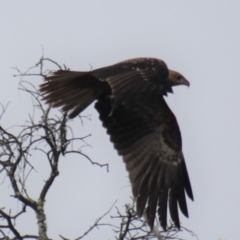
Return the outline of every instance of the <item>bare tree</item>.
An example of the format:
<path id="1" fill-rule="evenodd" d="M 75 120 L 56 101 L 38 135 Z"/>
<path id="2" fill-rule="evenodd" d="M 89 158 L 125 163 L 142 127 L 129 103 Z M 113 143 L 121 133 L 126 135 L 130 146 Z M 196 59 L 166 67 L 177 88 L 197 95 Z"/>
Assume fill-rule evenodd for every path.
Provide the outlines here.
<path id="1" fill-rule="evenodd" d="M 101 164 L 93 161 L 86 155 L 82 151 L 81 146 L 86 145 L 86 139 L 91 135 L 81 136 L 75 136 L 69 122 L 67 115 L 58 110 L 54 110 L 49 106 L 44 105 L 41 101 L 41 97 L 36 87 L 30 81 L 25 81 L 25 77 L 29 76 L 34 77 L 44 77 L 51 72 L 43 70 L 45 62 L 54 64 L 58 68 L 62 68 L 58 63 L 50 59 L 42 57 L 36 65 L 25 72 L 15 69 L 19 73 L 15 76 L 21 77 L 19 89 L 31 97 L 33 106 L 33 113 L 28 116 L 28 120 L 24 124 L 17 127 L 17 134 L 5 128 L 0 124 L 0 173 L 4 180 L 4 184 L 10 184 L 13 194 L 10 196 L 20 203 L 20 209 L 13 213 L 11 209 L 0 206 L 0 239 L 9 239 L 13 240 L 32 239 L 49 240 L 47 228 L 47 214 L 45 211 L 45 203 L 46 197 L 59 173 L 59 163 L 61 155 L 77 154 L 85 157 L 92 164 L 108 169 L 108 164 Z M 144 220 L 138 218 L 135 210 L 134 201 L 130 204 L 126 204 L 125 213 L 121 213 L 116 207 L 116 214 L 111 218 L 119 219 L 119 227 L 110 223 L 102 223 L 103 218 L 110 213 L 115 204 L 109 208 L 109 210 L 96 220 L 93 225 L 82 234 L 75 238 L 77 240 L 82 239 L 95 228 L 103 226 L 107 226 L 115 232 L 115 238 L 120 240 L 129 239 L 133 240 L 140 239 L 181 239 L 176 235 L 180 232 L 171 224 L 167 232 L 161 232 L 159 226 L 151 231 Z M 26 184 L 33 171 L 37 171 L 31 162 L 31 158 L 37 154 L 42 154 L 41 158 L 48 162 L 48 176 L 42 186 L 37 198 L 35 199 L 30 195 Z M 36 223 L 38 226 L 38 234 L 35 235 L 30 233 L 23 235 L 19 230 L 17 226 L 16 221 L 20 216 L 26 213 L 26 209 L 29 209 L 35 213 L 37 219 Z M 4 117 L 4 114 L 7 108 L 1 105 L 0 120 Z M 84 117 L 79 117 L 80 122 L 84 121 Z M 192 235 L 196 237 L 191 231 L 184 229 Z M 69 239 L 60 234 L 61 239 Z M 31 72 L 37 69 L 38 73 Z M 64 69 L 67 69 L 65 65 Z"/>

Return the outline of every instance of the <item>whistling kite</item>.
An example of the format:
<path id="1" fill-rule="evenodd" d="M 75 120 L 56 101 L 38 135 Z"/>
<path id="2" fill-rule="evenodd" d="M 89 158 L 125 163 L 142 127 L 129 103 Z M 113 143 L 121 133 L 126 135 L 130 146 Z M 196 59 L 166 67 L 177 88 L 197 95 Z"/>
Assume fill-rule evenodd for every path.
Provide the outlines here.
<path id="1" fill-rule="evenodd" d="M 96 101 L 95 107 L 99 114 L 103 125 L 106 129 L 119 155 L 123 156 L 131 183 L 133 195 L 137 203 L 137 213 L 141 217 L 146 206 L 147 222 L 152 229 L 154 223 L 156 211 L 158 212 L 160 222 L 162 227 L 166 230 L 167 220 L 167 205 L 169 205 L 170 214 L 173 221 L 178 228 L 180 227 L 178 212 L 178 205 L 184 215 L 188 217 L 188 211 L 184 192 L 193 200 L 193 195 L 189 178 L 182 151 L 181 134 L 175 117 L 162 96 L 172 91 L 172 86 L 181 85 L 189 86 L 189 82 L 179 73 L 168 69 L 165 63 L 159 59 L 149 58 L 137 58 L 128 60 L 106 67 L 87 72 L 60 70 L 45 78 L 45 82 L 40 87 L 44 99 L 54 107 L 61 107 L 63 111 L 69 112 L 69 118 L 74 118 L 93 102 Z"/>

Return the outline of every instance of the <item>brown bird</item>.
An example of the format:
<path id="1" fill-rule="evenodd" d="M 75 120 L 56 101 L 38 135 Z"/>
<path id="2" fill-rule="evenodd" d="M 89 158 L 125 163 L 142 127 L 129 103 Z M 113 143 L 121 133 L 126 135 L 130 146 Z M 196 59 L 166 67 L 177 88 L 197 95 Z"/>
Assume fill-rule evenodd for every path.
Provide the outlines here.
<path id="1" fill-rule="evenodd" d="M 185 192 L 193 201 L 193 195 L 189 178 L 182 151 L 181 133 L 178 124 L 174 115 L 166 103 L 163 96 L 172 91 L 172 86 L 183 85 L 189 86 L 189 82 L 179 73 L 168 69 L 166 64 L 162 60 L 151 58 L 135 58 L 102 68 L 87 72 L 60 70 L 45 78 L 45 82 L 39 86 L 45 101 L 55 107 L 61 107 L 63 111 L 69 112 L 69 118 L 74 118 L 93 102 L 96 101 L 95 107 L 99 114 L 103 125 L 106 129 L 115 148 L 122 157 L 128 171 L 134 197 L 137 203 L 137 214 L 141 217 L 146 207 L 146 214 L 149 227 L 153 228 L 156 213 L 157 211 L 162 228 L 166 230 L 167 222 L 167 205 L 169 205 L 170 216 L 177 227 L 180 228 L 178 207 L 187 218 L 188 212 L 185 196 Z"/>

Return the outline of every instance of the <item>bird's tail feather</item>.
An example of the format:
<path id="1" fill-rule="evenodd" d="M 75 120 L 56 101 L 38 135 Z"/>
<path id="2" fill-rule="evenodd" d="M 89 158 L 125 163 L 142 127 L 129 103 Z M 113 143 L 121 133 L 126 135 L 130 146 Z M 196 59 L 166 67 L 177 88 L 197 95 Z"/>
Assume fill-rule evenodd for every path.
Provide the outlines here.
<path id="1" fill-rule="evenodd" d="M 45 78 L 45 82 L 40 85 L 40 91 L 43 95 L 43 99 L 54 107 L 62 107 L 62 110 L 66 112 L 70 112 L 69 117 L 73 118 L 79 114 L 101 95 L 106 89 L 106 83 L 101 82 L 97 79 L 95 77 L 91 76 L 91 72 L 78 72 L 60 70 Z"/>

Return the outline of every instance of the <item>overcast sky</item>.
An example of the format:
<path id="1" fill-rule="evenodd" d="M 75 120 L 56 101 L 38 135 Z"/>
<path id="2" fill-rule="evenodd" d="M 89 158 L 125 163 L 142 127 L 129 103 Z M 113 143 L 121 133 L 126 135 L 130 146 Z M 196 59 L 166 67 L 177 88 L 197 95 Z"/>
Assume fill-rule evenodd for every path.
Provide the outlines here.
<path id="1" fill-rule="evenodd" d="M 240 193 L 239 189 L 240 183 L 240 110 L 240 0 L 210 1 L 147 1 L 139 0 L 123 1 L 101 0 L 67 1 L 0 1 L 0 84 L 0 103 L 5 104 L 11 102 L 1 124 L 8 127 L 14 124 L 23 124 L 31 110 L 31 100 L 18 90 L 19 79 L 12 77 L 16 73 L 11 67 L 17 67 L 23 71 L 36 63 L 42 55 L 42 46 L 46 56 L 74 70 L 87 70 L 112 64 L 129 58 L 142 57 L 155 57 L 164 60 L 169 68 L 181 72 L 191 83 L 190 88 L 178 87 L 174 89 L 174 94 L 169 95 L 166 100 L 176 116 L 182 133 L 183 149 L 193 190 L 195 202 L 188 201 L 190 219 L 180 215 L 182 224 L 196 233 L 201 240 L 216 240 L 220 237 L 229 240 L 239 239 L 240 231 Z M 110 164 L 110 172 L 91 165 L 83 158 L 61 158 L 61 173 L 47 198 L 46 207 L 49 233 L 52 238 L 57 239 L 59 234 L 72 238 L 82 234 L 117 198 L 119 208 L 129 201 L 131 190 L 123 162 L 113 149 L 93 107 L 89 107 L 83 114 L 91 114 L 92 120 L 85 123 L 84 129 L 76 119 L 73 123 L 74 131 L 79 131 L 80 136 L 91 132 L 92 136 L 88 141 L 93 147 L 84 150 L 93 160 Z M 85 239 L 113 239 L 112 231 L 96 230 Z M 21 226 L 23 231 L 36 232 L 35 218 L 32 214 L 33 220 L 26 226 Z M 0 189 L 1 198 L 0 207 L 4 207 L 4 202 L 7 198 L 5 188 L 1 184 Z M 37 85 L 42 81 L 32 77 L 31 81 Z M 44 180 L 37 176 L 40 183 Z M 35 189 L 34 182 L 30 188 Z"/>

